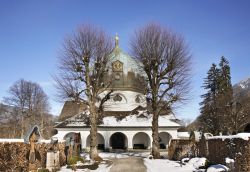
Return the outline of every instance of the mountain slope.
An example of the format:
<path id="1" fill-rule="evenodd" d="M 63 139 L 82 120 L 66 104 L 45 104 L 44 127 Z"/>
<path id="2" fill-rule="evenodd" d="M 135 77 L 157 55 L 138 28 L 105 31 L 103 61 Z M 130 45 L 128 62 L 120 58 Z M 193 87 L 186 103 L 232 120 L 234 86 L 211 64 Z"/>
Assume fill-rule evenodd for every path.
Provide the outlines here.
<path id="1" fill-rule="evenodd" d="M 250 96 L 250 78 L 243 80 L 233 86 L 234 95 L 237 97 L 246 96 Z"/>

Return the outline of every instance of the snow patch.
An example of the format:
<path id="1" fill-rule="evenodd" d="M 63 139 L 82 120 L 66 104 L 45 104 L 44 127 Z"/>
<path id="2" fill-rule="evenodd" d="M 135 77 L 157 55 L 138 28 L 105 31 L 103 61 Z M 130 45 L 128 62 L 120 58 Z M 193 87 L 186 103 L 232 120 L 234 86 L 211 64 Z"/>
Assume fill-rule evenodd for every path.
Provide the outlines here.
<path id="1" fill-rule="evenodd" d="M 225 160 L 225 162 L 228 164 L 236 162 L 233 160 L 235 159 L 231 159 L 227 157 Z"/>
<path id="2" fill-rule="evenodd" d="M 211 165 L 207 170 L 207 172 L 224 172 L 229 170 L 229 168 L 223 165 L 219 164 L 215 165 Z"/>
<path id="3" fill-rule="evenodd" d="M 214 136 L 207 139 L 220 139 L 224 140 L 225 139 L 229 139 L 240 138 L 244 140 L 249 140 L 250 134 L 250 133 L 238 133 L 237 135 L 233 135 L 223 136 Z"/>
<path id="4" fill-rule="evenodd" d="M 0 142 L 3 143 L 7 143 L 20 142 L 24 142 L 24 139 L 0 139 Z"/>
<path id="5" fill-rule="evenodd" d="M 202 167 L 206 165 L 207 159 L 203 157 L 201 158 L 195 157 L 197 158 L 194 158 L 190 159 L 188 163 L 186 164 L 188 165 L 192 165 L 195 169 L 199 169 L 199 167 Z"/>
<path id="6" fill-rule="evenodd" d="M 189 132 L 178 132 L 177 134 L 178 138 L 184 138 L 189 139 L 190 137 L 190 136 Z"/>

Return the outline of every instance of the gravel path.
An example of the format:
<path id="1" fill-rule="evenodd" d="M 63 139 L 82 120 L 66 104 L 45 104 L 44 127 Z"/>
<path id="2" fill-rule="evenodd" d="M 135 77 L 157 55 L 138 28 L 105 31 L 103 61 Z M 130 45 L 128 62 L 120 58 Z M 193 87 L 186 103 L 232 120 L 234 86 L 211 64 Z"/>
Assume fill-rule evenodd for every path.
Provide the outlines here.
<path id="1" fill-rule="evenodd" d="M 142 158 L 130 157 L 128 158 L 114 159 L 113 162 L 113 164 L 110 170 L 110 172 L 145 172 L 147 171 Z"/>

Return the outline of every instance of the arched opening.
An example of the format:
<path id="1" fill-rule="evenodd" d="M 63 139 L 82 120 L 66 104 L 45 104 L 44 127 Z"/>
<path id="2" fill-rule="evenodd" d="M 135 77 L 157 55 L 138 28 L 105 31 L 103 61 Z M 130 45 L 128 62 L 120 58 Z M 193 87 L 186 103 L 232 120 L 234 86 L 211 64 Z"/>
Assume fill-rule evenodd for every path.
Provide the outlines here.
<path id="1" fill-rule="evenodd" d="M 159 133 L 159 139 L 160 149 L 164 149 L 168 148 L 171 138 L 172 138 L 170 134 L 166 132 L 163 132 Z"/>
<path id="2" fill-rule="evenodd" d="M 244 127 L 244 132 L 250 133 L 250 124 L 247 124 L 245 128 Z"/>
<path id="3" fill-rule="evenodd" d="M 68 142 L 81 143 L 81 137 L 80 133 L 72 132 L 68 133 L 64 136 L 64 138 L 62 139 L 66 140 L 66 144 Z"/>
<path id="4" fill-rule="evenodd" d="M 113 149 L 126 149 L 127 147 L 127 137 L 125 136 L 126 135 L 120 132 L 115 132 L 117 133 L 112 134 L 110 138 L 110 145 L 112 148 Z"/>
<path id="5" fill-rule="evenodd" d="M 73 132 L 69 132 L 71 133 L 68 133 L 64 136 L 64 140 L 66 140 L 65 144 L 65 148 L 64 152 L 66 156 L 66 160 L 69 157 L 75 156 L 79 156 L 80 155 L 81 147 L 82 149 L 81 144 L 81 137 L 80 133 Z"/>
<path id="6" fill-rule="evenodd" d="M 149 135 L 143 132 L 138 132 L 140 133 L 136 133 L 133 138 L 133 149 L 148 149 L 150 146 L 150 137 L 148 136 Z"/>
<path id="7" fill-rule="evenodd" d="M 97 133 L 97 148 L 100 150 L 104 150 L 104 142 L 105 144 L 104 137 L 99 133 Z M 86 140 L 86 147 L 90 147 L 90 135 L 89 135 Z"/>

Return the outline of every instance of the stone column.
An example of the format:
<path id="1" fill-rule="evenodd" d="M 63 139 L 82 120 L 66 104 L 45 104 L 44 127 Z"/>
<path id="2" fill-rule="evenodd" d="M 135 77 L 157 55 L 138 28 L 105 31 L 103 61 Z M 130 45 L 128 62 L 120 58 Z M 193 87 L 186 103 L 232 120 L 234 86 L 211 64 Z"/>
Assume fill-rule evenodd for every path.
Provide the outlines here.
<path id="1" fill-rule="evenodd" d="M 85 149 L 86 147 L 86 141 L 87 137 L 85 135 L 87 134 L 84 132 L 80 132 L 81 136 L 81 143 L 82 149 Z"/>
<path id="2" fill-rule="evenodd" d="M 133 148 L 133 137 L 131 133 L 127 133 L 129 134 L 126 133 L 128 143 L 128 150 L 132 150 Z"/>
<path id="3" fill-rule="evenodd" d="M 108 134 L 104 136 L 104 148 L 107 150 L 111 149 L 109 143 L 109 142 L 111 135 Z"/>

